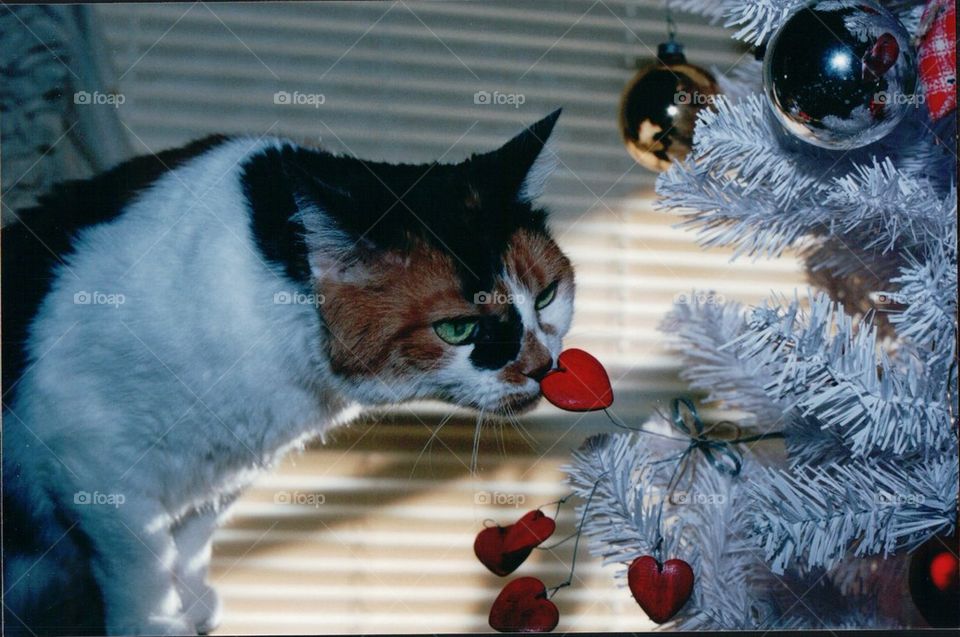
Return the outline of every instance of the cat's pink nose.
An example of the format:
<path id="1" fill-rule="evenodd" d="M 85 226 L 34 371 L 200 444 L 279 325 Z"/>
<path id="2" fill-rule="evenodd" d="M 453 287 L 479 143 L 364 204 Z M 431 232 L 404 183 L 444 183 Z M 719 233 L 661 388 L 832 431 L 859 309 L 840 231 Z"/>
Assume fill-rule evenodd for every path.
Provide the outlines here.
<path id="1" fill-rule="evenodd" d="M 528 377 L 539 383 L 542 379 L 554 366 L 553 356 L 550 351 L 543 343 L 539 341 L 533 333 L 527 332 L 525 336 L 521 355 L 515 368 L 520 370 L 523 375 Z"/>
<path id="2" fill-rule="evenodd" d="M 536 381 L 539 383 L 543 378 L 553 367 L 553 362 L 549 357 L 545 360 L 541 359 L 535 362 L 530 368 L 523 371 L 523 374 Z"/>

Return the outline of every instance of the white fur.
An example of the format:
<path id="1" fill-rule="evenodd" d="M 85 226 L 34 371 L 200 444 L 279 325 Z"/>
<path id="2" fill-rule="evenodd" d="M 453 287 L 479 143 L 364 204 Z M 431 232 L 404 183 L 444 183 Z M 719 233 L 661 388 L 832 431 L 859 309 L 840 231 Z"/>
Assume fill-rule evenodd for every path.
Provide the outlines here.
<path id="1" fill-rule="evenodd" d="M 543 194 L 547 181 L 556 169 L 560 159 L 556 153 L 554 137 L 548 137 L 529 170 L 522 184 L 518 194 L 519 199 L 529 202 L 538 198 Z"/>
<path id="2" fill-rule="evenodd" d="M 39 310 L 27 348 L 37 362 L 26 371 L 5 421 L 4 475 L 24 475 L 23 483 L 9 482 L 31 509 L 38 498 L 50 498 L 66 510 L 93 545 L 92 568 L 106 602 L 106 628 L 111 634 L 192 633 L 213 623 L 217 603 L 204 584 L 205 565 L 197 566 L 196 555 L 205 556 L 222 502 L 242 490 L 261 468 L 271 466 L 287 449 L 325 431 L 352 413 L 356 399 L 333 379 L 321 354 L 319 320 L 313 305 L 275 304 L 273 295 L 289 291 L 290 282 L 261 260 L 250 235 L 249 220 L 238 177 L 239 161 L 278 140 L 229 142 L 167 174 L 114 221 L 84 230 Z M 84 493 L 123 496 L 121 505 L 77 503 Z M 112 295 L 121 305 L 76 304 L 75 294 Z M 56 528 L 61 525 L 47 516 L 36 523 Z M 56 563 L 41 563 L 34 568 L 57 569 Z"/>
<path id="3" fill-rule="evenodd" d="M 8 555 L 7 604 L 25 614 L 33 596 L 56 594 L 40 585 L 47 580 L 69 590 L 68 565 L 87 559 L 105 602 L 106 630 L 111 634 L 182 634 L 208 630 L 215 624 L 219 603 L 205 580 L 212 533 L 227 506 L 262 469 L 272 466 L 284 453 L 358 414 L 359 406 L 438 396 L 465 404 L 494 405 L 509 391 L 538 392 L 537 382 L 506 390 L 494 372 L 474 370 L 468 360 L 472 347 L 457 347 L 451 363 L 416 380 L 384 378 L 348 384 L 334 376 L 323 356 L 321 321 L 313 305 L 276 304 L 275 295 L 290 292 L 290 283 L 276 267 L 265 264 L 253 242 L 239 176 L 239 162 L 282 141 L 234 139 L 166 174 L 113 221 L 84 230 L 41 307 L 27 346 L 35 362 L 24 374 L 15 401 L 4 414 L 4 472 L 6 489 L 31 512 L 40 542 L 58 547 L 37 564 Z M 518 307 L 524 322 L 549 349 L 555 361 L 570 320 L 572 289 L 559 289 L 557 300 L 539 314 L 533 309 L 535 292 L 511 283 L 526 300 Z M 117 305 L 77 304 L 75 294 L 114 295 Z M 87 554 L 74 544 L 62 520 L 72 520 L 90 546 Z M 114 497 L 114 504 L 81 503 L 83 493 Z M 556 336 L 544 334 L 540 321 L 554 325 Z M 539 171 L 530 188 L 539 187 Z"/>

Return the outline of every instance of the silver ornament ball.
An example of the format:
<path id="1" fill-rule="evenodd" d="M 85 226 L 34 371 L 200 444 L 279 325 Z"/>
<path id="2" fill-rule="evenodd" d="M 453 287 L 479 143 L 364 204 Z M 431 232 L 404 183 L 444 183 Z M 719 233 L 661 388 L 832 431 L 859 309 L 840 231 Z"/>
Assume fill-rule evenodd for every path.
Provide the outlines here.
<path id="1" fill-rule="evenodd" d="M 777 120 L 794 136 L 818 147 L 841 150 L 861 147 L 885 137 L 922 98 L 914 93 L 917 84 L 915 55 L 907 31 L 895 16 L 872 0 L 817 0 L 794 12 L 768 42 L 764 58 L 763 81 L 769 104 Z"/>

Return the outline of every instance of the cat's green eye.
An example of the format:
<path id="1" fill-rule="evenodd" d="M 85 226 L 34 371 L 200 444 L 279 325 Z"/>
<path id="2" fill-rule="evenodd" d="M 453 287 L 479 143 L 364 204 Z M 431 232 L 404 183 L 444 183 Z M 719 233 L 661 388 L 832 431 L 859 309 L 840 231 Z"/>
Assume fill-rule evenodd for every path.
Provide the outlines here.
<path id="1" fill-rule="evenodd" d="M 479 324 L 478 319 L 466 318 L 444 320 L 434 323 L 434 330 L 439 337 L 446 342 L 452 345 L 464 345 L 472 341 L 476 334 Z"/>
<path id="2" fill-rule="evenodd" d="M 535 306 L 537 310 L 542 310 L 555 300 L 558 284 L 556 281 L 549 285 L 536 297 Z"/>

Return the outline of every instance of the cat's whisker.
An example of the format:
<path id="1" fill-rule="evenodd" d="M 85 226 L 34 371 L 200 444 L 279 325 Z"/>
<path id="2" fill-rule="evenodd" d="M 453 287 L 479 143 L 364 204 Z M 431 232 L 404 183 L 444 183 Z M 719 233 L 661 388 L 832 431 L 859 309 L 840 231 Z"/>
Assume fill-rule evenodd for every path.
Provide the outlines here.
<path id="1" fill-rule="evenodd" d="M 499 429 L 502 442 L 503 455 L 507 455 L 508 451 L 508 445 L 512 444 L 512 440 L 508 440 L 509 429 L 512 429 L 512 423 L 509 415 L 505 414 L 502 417 L 498 418 Z"/>
<path id="2" fill-rule="evenodd" d="M 500 418 L 496 418 L 492 420 L 496 440 L 502 456 L 507 456 L 505 437 L 504 434 L 504 421 Z"/>
<path id="3" fill-rule="evenodd" d="M 511 410 L 509 410 L 507 417 L 510 423 L 518 433 L 523 441 L 524 441 L 531 450 L 536 451 L 537 449 L 536 439 L 522 423 L 519 417 Z"/>
<path id="4" fill-rule="evenodd" d="M 538 442 L 535 436 L 530 431 L 519 419 L 514 419 L 513 424 L 523 439 L 527 444 L 531 450 L 536 451 L 538 447 Z"/>
<path id="5" fill-rule="evenodd" d="M 432 451 L 432 445 L 435 439 L 436 440 L 439 433 L 443 426 L 449 422 L 457 412 L 454 410 L 447 414 L 434 429 L 415 460 L 410 476 L 412 478 L 422 457 L 429 447 Z"/>
<path id="6" fill-rule="evenodd" d="M 473 442 L 473 447 L 470 468 L 471 475 L 476 476 L 477 472 L 480 439 L 483 422 L 484 410 L 480 409 L 477 419 Z"/>
<path id="7" fill-rule="evenodd" d="M 509 422 L 512 427 L 517 433 L 525 444 L 533 450 L 534 447 L 529 437 L 529 435 L 520 423 L 517 417 L 511 416 Z"/>

